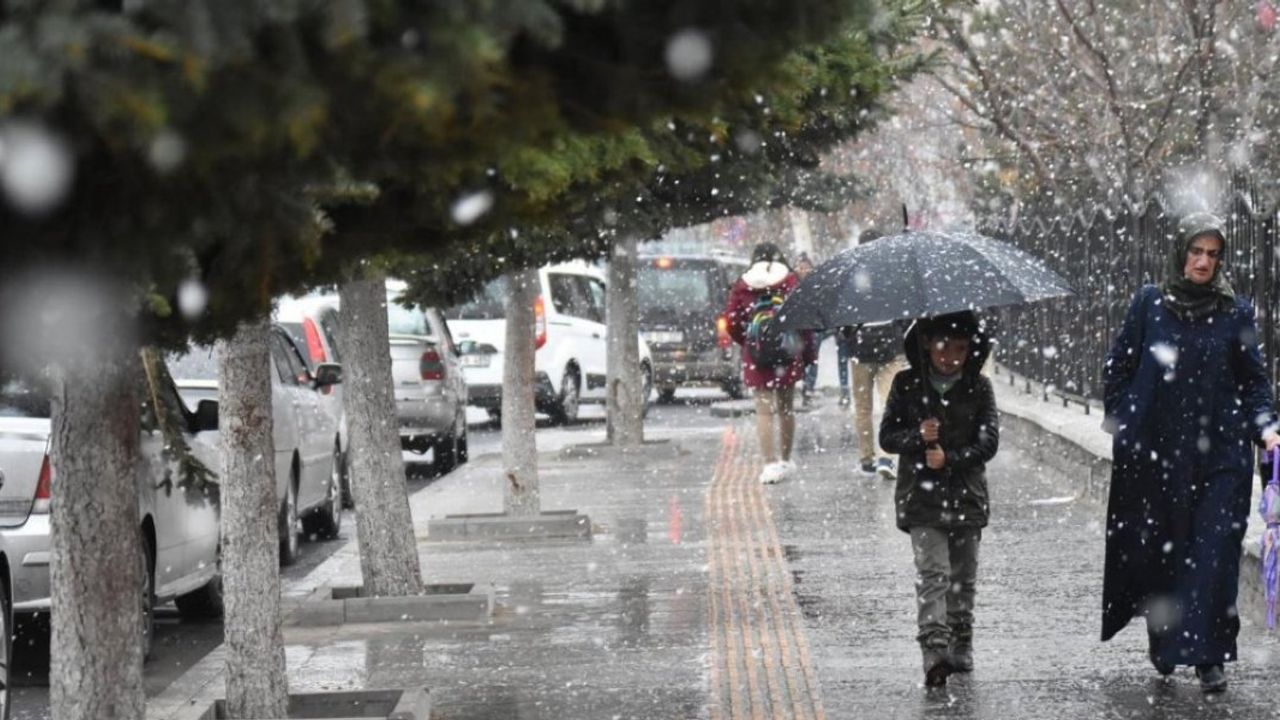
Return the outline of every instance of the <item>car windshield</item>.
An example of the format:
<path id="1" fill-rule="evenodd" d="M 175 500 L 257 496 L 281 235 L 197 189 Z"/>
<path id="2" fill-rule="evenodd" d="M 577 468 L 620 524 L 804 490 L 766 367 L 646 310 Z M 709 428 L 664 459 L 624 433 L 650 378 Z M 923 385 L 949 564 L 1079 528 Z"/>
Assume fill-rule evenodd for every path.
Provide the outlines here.
<path id="1" fill-rule="evenodd" d="M 177 381 L 190 380 L 199 380 L 216 381 L 218 377 L 218 367 L 216 345 L 194 345 L 184 354 L 172 354 L 166 357 L 171 376 Z"/>
<path id="2" fill-rule="evenodd" d="M 398 293 L 389 293 L 387 302 L 388 328 L 391 334 L 422 336 L 431 337 L 433 334 L 423 309 L 406 307 L 398 302 Z"/>
<path id="3" fill-rule="evenodd" d="M 46 389 L 28 381 L 9 378 L 11 379 L 0 379 L 0 417 L 37 418 L 49 418 L 51 414 L 50 394 Z"/>
<path id="4" fill-rule="evenodd" d="M 671 263 L 664 268 L 656 261 L 640 265 L 637 281 L 637 300 L 641 318 L 648 318 L 704 312 L 718 303 L 712 298 L 711 275 L 708 267 L 702 265 Z"/>
<path id="5" fill-rule="evenodd" d="M 445 311 L 446 318 L 452 320 L 481 320 L 502 319 L 504 315 L 504 298 L 506 290 L 506 281 L 504 277 L 490 282 L 470 301 L 456 306 Z"/>

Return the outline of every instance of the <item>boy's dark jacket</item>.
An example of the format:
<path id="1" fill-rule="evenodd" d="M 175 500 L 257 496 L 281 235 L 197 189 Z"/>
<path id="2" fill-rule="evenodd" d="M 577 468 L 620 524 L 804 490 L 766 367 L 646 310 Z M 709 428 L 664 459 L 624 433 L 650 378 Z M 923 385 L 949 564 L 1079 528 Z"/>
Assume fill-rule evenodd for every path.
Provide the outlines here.
<path id="1" fill-rule="evenodd" d="M 985 465 L 998 449 L 999 423 L 991 381 L 979 372 L 990 351 L 990 340 L 980 331 L 971 338 L 971 354 L 964 367 L 961 379 L 946 393 L 946 403 L 923 375 L 930 362 L 919 343 L 917 322 L 906 335 L 903 343 L 910 367 L 895 375 L 880 427 L 879 440 L 884 451 L 900 455 L 895 500 L 898 527 L 905 531 L 914 525 L 940 528 L 963 527 L 986 527 L 989 515 L 988 490 L 985 475 Z M 925 463 L 925 444 L 920 433 L 921 424 L 928 416 L 940 419 L 940 444 L 946 454 L 946 465 L 940 470 L 929 469 Z"/>

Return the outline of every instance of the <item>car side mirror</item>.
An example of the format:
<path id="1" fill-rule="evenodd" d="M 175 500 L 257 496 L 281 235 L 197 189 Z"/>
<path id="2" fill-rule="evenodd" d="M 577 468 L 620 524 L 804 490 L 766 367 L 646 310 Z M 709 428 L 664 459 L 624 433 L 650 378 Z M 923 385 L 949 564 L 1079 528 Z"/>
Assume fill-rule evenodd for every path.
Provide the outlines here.
<path id="1" fill-rule="evenodd" d="M 203 399 L 198 402 L 194 417 L 192 431 L 195 433 L 217 430 L 219 426 L 219 405 L 217 400 L 209 399 Z"/>
<path id="2" fill-rule="evenodd" d="M 313 384 L 315 389 L 320 389 L 341 383 L 343 379 L 343 370 L 342 365 L 335 363 L 321 363 L 316 366 Z"/>

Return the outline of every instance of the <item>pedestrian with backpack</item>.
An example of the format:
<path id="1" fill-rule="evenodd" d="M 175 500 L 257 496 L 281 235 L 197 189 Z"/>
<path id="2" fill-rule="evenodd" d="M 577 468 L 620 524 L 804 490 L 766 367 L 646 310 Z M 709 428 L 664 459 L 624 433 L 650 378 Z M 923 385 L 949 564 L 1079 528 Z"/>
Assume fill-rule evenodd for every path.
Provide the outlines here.
<path id="1" fill-rule="evenodd" d="M 767 242 L 756 245 L 752 253 L 751 264 L 731 290 L 726 310 L 730 336 L 742 347 L 743 383 L 754 390 L 757 428 L 764 465 L 759 479 L 763 483 L 776 483 L 793 473 L 796 467 L 791 459 L 795 429 L 793 406 L 795 385 L 803 379 L 805 366 L 816 359 L 816 349 L 811 332 L 783 331 L 779 326 L 778 308 L 799 282 L 777 245 Z"/>

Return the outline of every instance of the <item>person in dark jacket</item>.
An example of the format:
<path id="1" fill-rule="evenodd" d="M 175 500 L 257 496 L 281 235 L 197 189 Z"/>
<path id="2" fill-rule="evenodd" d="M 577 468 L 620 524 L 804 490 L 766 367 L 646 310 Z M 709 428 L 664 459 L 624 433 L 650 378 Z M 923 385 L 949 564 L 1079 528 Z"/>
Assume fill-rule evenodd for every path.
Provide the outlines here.
<path id="1" fill-rule="evenodd" d="M 917 321 L 907 333 L 903 346 L 910 366 L 894 377 L 880 428 L 880 444 L 885 451 L 899 455 L 895 502 L 898 528 L 910 534 L 917 572 L 918 641 L 921 647 L 926 686 L 942 685 L 953 671 L 968 672 L 973 667 L 973 620 L 979 544 L 990 513 L 984 466 L 998 451 L 999 423 L 992 384 L 980 370 L 990 352 L 990 341 L 977 317 L 969 311 Z"/>
<path id="2" fill-rule="evenodd" d="M 873 419 L 874 398 L 878 395 L 882 406 L 886 403 L 892 380 L 905 366 L 902 354 L 903 327 L 896 321 L 841 328 L 838 341 L 844 346 L 843 356 L 852 360 L 854 421 L 859 443 L 860 469 L 867 474 L 878 474 L 886 480 L 892 480 L 897 476 L 893 459 L 882 453 L 878 458 Z"/>
<path id="3" fill-rule="evenodd" d="M 746 349 L 747 331 L 758 300 L 763 296 L 779 296 L 785 299 L 799 282 L 779 248 L 775 244 L 766 242 L 758 244 L 752 253 L 752 263 L 731 289 L 725 313 L 728 320 L 728 331 L 733 340 L 744 347 L 742 354 L 743 384 L 753 389 L 755 397 L 757 431 L 764 463 L 759 480 L 763 483 L 776 483 L 791 475 L 796 468 L 791 458 L 796 423 L 793 408 L 795 386 L 802 378 L 806 365 L 816 360 L 816 348 L 811 331 L 802 333 L 802 348 L 787 364 L 777 367 L 761 367 Z M 775 444 L 775 430 L 778 438 Z"/>
<path id="4" fill-rule="evenodd" d="M 1104 366 L 1106 428 L 1113 433 L 1113 466 L 1108 503 L 1103 598 L 1102 641 L 1109 640 L 1137 614 L 1146 618 L 1150 661 L 1160 674 L 1169 675 L 1180 665 L 1194 666 L 1204 692 L 1222 692 L 1228 685 L 1222 664 L 1236 660 L 1239 623 L 1236 605 L 1242 540 L 1249 514 L 1254 441 L 1270 449 L 1280 444 L 1268 376 L 1259 351 L 1254 309 L 1245 299 L 1236 296 L 1225 275 L 1226 243 L 1221 219 L 1201 212 L 1180 221 L 1163 284 L 1138 290 Z"/>

